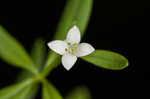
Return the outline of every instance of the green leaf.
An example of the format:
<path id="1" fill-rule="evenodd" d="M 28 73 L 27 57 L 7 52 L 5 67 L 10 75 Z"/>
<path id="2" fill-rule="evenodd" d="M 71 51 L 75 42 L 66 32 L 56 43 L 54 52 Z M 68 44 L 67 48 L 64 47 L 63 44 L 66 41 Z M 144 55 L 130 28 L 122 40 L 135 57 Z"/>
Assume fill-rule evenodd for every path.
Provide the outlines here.
<path id="1" fill-rule="evenodd" d="M 31 90 L 30 89 L 28 95 L 27 93 L 27 98 L 25 99 L 35 99 L 36 96 L 38 92 L 39 86 L 40 85 L 36 85 L 34 86 L 33 86 Z M 17 97 L 17 99 L 18 99 L 18 98 Z"/>
<path id="2" fill-rule="evenodd" d="M 13 99 L 11 98 L 16 96 L 17 97 L 24 97 L 23 92 L 25 95 L 26 91 L 27 93 L 30 88 L 29 86 L 32 84 L 33 80 L 31 79 L 29 79 L 27 80 L 17 84 L 12 85 L 8 87 L 4 88 L 0 90 L 0 99 Z M 25 99 L 23 98 L 15 98 L 18 99 Z"/>
<path id="3" fill-rule="evenodd" d="M 117 53 L 109 51 L 103 50 L 96 50 L 96 51 L 89 55 L 81 58 L 86 61 L 96 65 L 96 66 L 108 69 L 116 70 L 120 70 L 126 68 L 128 65 L 128 60 L 123 56 Z"/>
<path id="4" fill-rule="evenodd" d="M 46 49 L 45 47 L 44 40 L 40 38 L 39 38 L 37 39 L 36 39 L 33 45 L 31 52 L 31 57 L 36 65 L 37 69 L 40 71 L 42 66 L 43 66 L 44 59 L 45 55 L 45 49 Z M 24 81 L 22 80 L 28 79 L 34 77 L 34 74 L 26 70 L 22 70 L 24 71 L 21 71 L 20 75 L 18 75 L 17 82 Z M 26 88 L 26 94 L 27 92 L 26 96 L 29 96 L 25 98 L 27 99 L 34 99 L 34 96 L 35 98 L 37 92 L 39 88 L 38 86 L 34 86 L 34 88 L 32 85 L 32 88 Z M 23 99 L 21 98 L 15 98 L 18 99 Z"/>
<path id="5" fill-rule="evenodd" d="M 36 90 L 37 86 L 36 87 L 31 84 L 32 85 L 29 85 L 22 90 L 17 94 L 14 96 L 10 98 L 13 99 L 34 99 L 34 97 L 32 95 L 35 95 L 35 88 Z M 33 93 L 34 93 L 34 94 L 33 94 Z"/>
<path id="6" fill-rule="evenodd" d="M 45 80 L 43 82 L 43 94 L 42 99 L 64 99 L 62 97 L 56 89 L 52 84 Z"/>
<path id="7" fill-rule="evenodd" d="M 79 28 L 81 32 L 82 37 L 84 33 L 87 26 L 88 22 L 91 12 L 93 0 L 67 0 L 67 3 L 63 13 L 59 24 L 58 25 L 58 26 L 55 37 L 54 38 L 54 39 L 63 40 L 66 38 L 67 33 L 70 28 L 72 28 L 72 26 L 77 25 Z"/>
<path id="8" fill-rule="evenodd" d="M 34 74 L 33 73 L 28 71 L 29 70 L 24 70 L 20 71 L 19 75 L 17 75 L 16 83 L 17 82 L 23 81 L 27 79 L 35 77 L 34 76 Z"/>
<path id="9" fill-rule="evenodd" d="M 45 41 L 41 38 L 37 38 L 39 39 L 36 39 L 33 45 L 31 52 L 31 56 L 35 64 L 38 69 L 38 70 L 42 70 L 41 69 L 44 64 L 44 61 L 46 49 Z"/>
<path id="10" fill-rule="evenodd" d="M 83 87 L 78 87 L 74 89 L 70 92 L 69 93 L 65 99 L 91 99 L 91 95 L 88 89 L 88 88 L 81 86 Z"/>
<path id="11" fill-rule="evenodd" d="M 14 65 L 15 66 L 21 67 L 27 69 L 36 74 L 37 72 L 36 68 L 35 68 L 33 63 L 32 62 L 30 58 L 23 47 L 22 47 L 20 43 L 15 39 L 1 26 L 0 27 L 0 56 L 2 59 L 10 64 Z"/>
<path id="12" fill-rule="evenodd" d="M 31 86 L 30 84 L 30 87 L 25 89 L 26 95 L 27 97 L 24 99 L 34 99 L 34 97 L 35 97 L 37 92 L 38 92 L 39 87 L 38 84 L 33 85 Z M 21 72 L 18 76 L 16 82 L 19 83 L 21 81 L 23 81 L 27 79 L 32 78 L 34 77 L 33 73 L 30 72 L 26 70 L 25 70 L 21 71 Z M 17 99 L 23 99 L 21 98 L 16 98 Z M 30 88 L 31 87 L 33 88 Z M 24 92 L 24 91 L 23 90 L 23 92 Z M 15 99 L 15 98 L 14 98 L 14 99 Z"/>
<path id="13" fill-rule="evenodd" d="M 45 55 L 46 45 L 44 44 L 44 40 L 41 38 L 37 38 L 39 39 L 36 39 L 33 45 L 31 52 L 31 57 L 37 69 L 40 71 L 43 65 L 44 65 L 44 61 Z M 32 78 L 34 75 L 34 74 L 26 70 L 22 70 L 24 71 L 21 71 L 20 75 L 18 75 L 17 81 L 24 80 L 28 78 Z"/>
<path id="14" fill-rule="evenodd" d="M 27 99 L 27 95 L 29 91 L 30 91 L 32 87 L 28 86 L 22 90 L 14 96 L 11 97 L 11 99 Z"/>
<path id="15" fill-rule="evenodd" d="M 79 28 L 81 32 L 82 37 L 84 33 L 88 24 L 89 18 L 91 14 L 93 0 L 67 0 L 67 4 L 66 5 L 63 13 L 59 24 L 58 25 L 58 29 L 57 27 L 56 33 L 54 37 L 54 39 L 60 40 L 64 40 L 66 37 L 67 33 L 70 28 L 72 28 L 72 26 L 77 25 Z M 52 51 L 49 55 L 46 65 L 46 66 L 43 73 L 44 76 L 48 75 L 49 72 L 60 63 L 60 56 L 53 52 Z"/>

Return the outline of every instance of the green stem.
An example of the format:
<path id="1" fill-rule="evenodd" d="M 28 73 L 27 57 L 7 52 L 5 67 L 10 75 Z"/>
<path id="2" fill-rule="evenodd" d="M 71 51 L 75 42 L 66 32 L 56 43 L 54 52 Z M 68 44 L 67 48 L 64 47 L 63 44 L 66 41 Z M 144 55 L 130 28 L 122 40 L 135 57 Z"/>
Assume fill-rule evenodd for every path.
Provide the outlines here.
<path id="1" fill-rule="evenodd" d="M 53 69 L 56 67 L 58 67 L 56 66 L 60 64 L 60 58 L 61 60 L 60 55 L 57 54 L 53 52 L 50 52 L 47 63 L 46 63 L 45 67 L 41 73 L 42 78 L 43 77 L 46 77 L 52 70 Z"/>

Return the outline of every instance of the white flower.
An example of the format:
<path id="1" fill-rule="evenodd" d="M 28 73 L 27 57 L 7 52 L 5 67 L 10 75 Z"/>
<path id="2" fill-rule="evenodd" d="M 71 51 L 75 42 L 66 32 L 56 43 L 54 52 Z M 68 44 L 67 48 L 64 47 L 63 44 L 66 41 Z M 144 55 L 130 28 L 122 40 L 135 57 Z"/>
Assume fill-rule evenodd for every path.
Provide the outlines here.
<path id="1" fill-rule="evenodd" d="M 66 40 L 62 41 L 63 40 L 55 40 L 51 42 L 48 43 L 49 48 L 56 52 L 57 53 L 61 55 L 63 55 L 62 58 L 62 60 L 61 60 L 64 67 L 65 68 L 68 70 L 70 70 L 73 66 L 77 60 L 77 57 L 80 57 L 85 56 L 90 54 L 95 50 L 90 44 L 86 43 L 80 43 L 80 38 L 81 40 L 80 33 L 80 32 L 77 26 L 73 26 L 69 31 L 67 35 Z"/>

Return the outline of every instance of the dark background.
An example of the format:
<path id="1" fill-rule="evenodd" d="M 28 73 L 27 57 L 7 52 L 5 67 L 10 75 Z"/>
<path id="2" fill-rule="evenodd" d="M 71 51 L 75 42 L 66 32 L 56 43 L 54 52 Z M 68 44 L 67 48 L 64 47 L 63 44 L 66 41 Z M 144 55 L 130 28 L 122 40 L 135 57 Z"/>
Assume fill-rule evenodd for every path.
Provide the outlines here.
<path id="1" fill-rule="evenodd" d="M 110 0 L 94 0 L 94 5 L 93 10 L 89 24 L 87 29 L 86 34 L 81 41 L 87 42 L 93 45 L 97 49 L 102 49 L 111 50 L 119 53 L 123 55 L 128 58 L 130 63 L 129 67 L 123 70 L 119 71 L 113 71 L 99 68 L 91 64 L 85 62 L 79 59 L 76 64 L 69 72 L 64 69 L 61 65 L 52 72 L 52 74 L 47 78 L 52 81 L 55 86 L 59 89 L 63 96 L 68 92 L 75 86 L 83 85 L 88 86 L 93 96 L 93 99 L 99 99 L 105 97 L 111 96 L 113 98 L 120 97 L 119 95 L 123 96 L 135 95 L 139 94 L 133 94 L 137 88 L 138 92 L 145 91 L 145 88 L 148 89 L 149 75 L 149 64 L 147 64 L 149 60 L 146 58 L 148 51 L 147 47 L 149 46 L 148 42 L 149 38 L 148 34 L 150 33 L 150 14 L 149 16 L 150 8 L 149 3 L 144 1 L 134 1 L 132 0 L 128 1 L 120 0 L 122 1 Z M 32 46 L 32 44 L 37 37 L 42 37 L 48 42 L 52 40 L 52 37 L 55 32 L 58 23 L 65 4 L 66 0 L 50 0 L 50 2 L 19 2 L 15 5 L 9 3 L 9 5 L 2 5 L 5 7 L 0 10 L 0 24 L 4 26 L 14 37 L 22 43 L 29 53 Z M 13 67 L 4 62 L 0 59 L 0 88 L 12 84 L 15 80 L 16 76 L 20 73 L 21 69 Z M 142 90 L 139 89 L 142 88 Z"/>

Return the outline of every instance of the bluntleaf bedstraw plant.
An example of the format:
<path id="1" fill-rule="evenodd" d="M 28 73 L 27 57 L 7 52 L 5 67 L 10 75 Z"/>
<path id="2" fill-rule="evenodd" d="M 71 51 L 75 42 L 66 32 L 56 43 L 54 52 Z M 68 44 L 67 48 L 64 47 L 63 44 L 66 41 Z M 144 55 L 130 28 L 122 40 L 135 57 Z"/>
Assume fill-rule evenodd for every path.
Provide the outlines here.
<path id="1" fill-rule="evenodd" d="M 46 76 L 56 67 L 59 65 L 61 60 L 63 65 L 67 70 L 70 70 L 75 63 L 77 59 L 77 57 L 79 57 L 84 60 L 95 65 L 96 66 L 101 67 L 107 69 L 116 70 L 120 70 L 126 68 L 128 65 L 128 60 L 123 56 L 114 52 L 103 50 L 93 49 L 97 47 L 95 45 L 94 48 L 89 44 L 85 43 L 80 43 L 80 40 L 85 32 L 88 23 L 89 17 L 91 13 L 92 5 L 93 0 L 67 0 L 67 3 L 63 13 L 59 24 L 54 37 L 54 41 L 48 43 L 49 48 L 53 50 L 48 53 L 48 57 L 46 61 L 44 61 L 45 49 L 46 45 L 45 45 L 43 40 L 41 39 L 37 39 L 34 44 L 30 55 L 26 52 L 22 45 L 5 30 L 4 27 L 0 26 L 0 57 L 6 62 L 14 66 L 18 67 L 23 68 L 23 70 L 21 74 L 15 79 L 17 79 L 17 83 L 1 89 L 0 92 L 0 99 L 34 99 L 35 96 L 38 89 L 39 83 L 42 83 L 42 99 L 64 99 L 56 89 L 51 83 L 51 82 L 46 79 Z M 66 99 L 90 99 L 89 93 L 85 87 L 79 87 L 81 88 L 76 88 L 75 90 L 68 94 L 68 96 L 64 98 Z M 60 55 L 64 55 L 62 57 L 62 59 Z"/>

